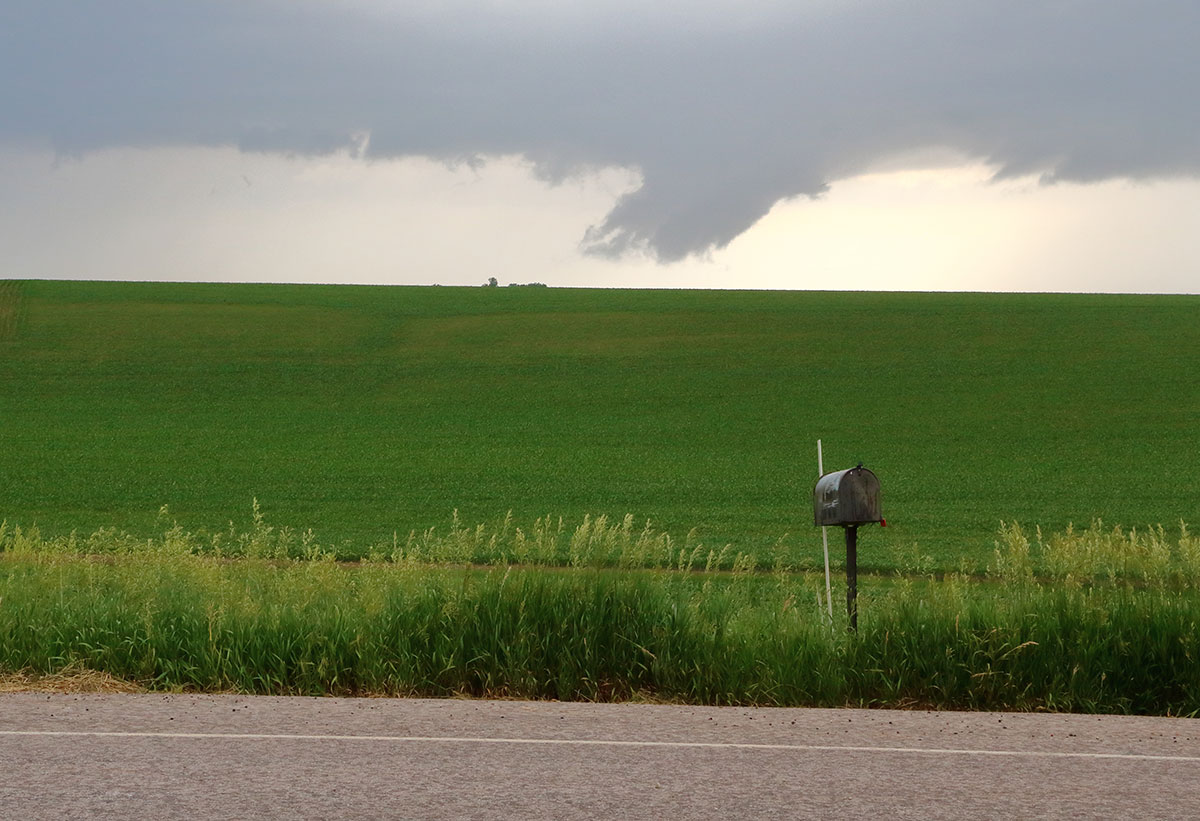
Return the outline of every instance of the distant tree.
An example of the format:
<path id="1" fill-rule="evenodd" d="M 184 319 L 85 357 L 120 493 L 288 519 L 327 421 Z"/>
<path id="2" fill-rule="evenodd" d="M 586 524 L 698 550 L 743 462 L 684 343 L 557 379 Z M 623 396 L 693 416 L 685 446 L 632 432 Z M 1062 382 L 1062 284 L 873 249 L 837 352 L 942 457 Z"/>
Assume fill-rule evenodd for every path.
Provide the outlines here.
<path id="1" fill-rule="evenodd" d="M 498 287 L 498 282 L 497 278 L 493 277 L 489 277 L 485 287 Z"/>

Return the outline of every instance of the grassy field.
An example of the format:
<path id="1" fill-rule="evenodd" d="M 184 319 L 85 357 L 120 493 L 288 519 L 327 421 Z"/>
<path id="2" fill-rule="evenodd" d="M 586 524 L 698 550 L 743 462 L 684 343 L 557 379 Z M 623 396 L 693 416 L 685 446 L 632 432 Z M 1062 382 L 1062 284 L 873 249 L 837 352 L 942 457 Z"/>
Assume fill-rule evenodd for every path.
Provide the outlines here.
<path id="1" fill-rule="evenodd" d="M 50 540 L 0 528 L 0 674 L 20 670 L 22 682 L 84 670 L 152 689 L 291 694 L 470 696 L 603 700 L 636 698 L 710 704 L 931 706 L 940 708 L 1189 714 L 1200 712 L 1200 682 L 1194 673 L 1200 652 L 1200 540 L 1185 533 L 1173 540 L 1161 534 L 1066 533 L 1031 542 L 1019 528 L 1006 527 L 986 577 L 874 579 L 862 595 L 859 633 L 848 636 L 840 611 L 828 622 L 817 602 L 820 574 L 612 570 L 583 566 L 562 569 L 437 567 L 403 555 L 349 565 L 317 553 L 299 561 L 261 558 L 279 548 L 278 533 L 250 532 L 229 540 L 239 560 L 202 550 L 178 528 L 147 542 L 131 543 L 109 534 Z M 1049 577 L 1034 577 L 1034 563 L 1051 568 Z"/>
<path id="2" fill-rule="evenodd" d="M 914 555 L 928 555 L 934 568 L 982 567 L 990 558 L 1001 519 L 1058 531 L 1097 520 L 1134 526 L 1200 521 L 1200 297 L 742 292 L 0 282 L 0 519 L 51 535 L 113 526 L 143 536 L 158 532 L 161 505 L 189 531 L 221 531 L 231 519 L 246 527 L 254 497 L 273 526 L 313 529 L 319 542 L 350 558 L 429 528 L 449 532 L 454 509 L 465 524 L 499 528 L 507 512 L 527 534 L 546 515 L 574 530 L 587 515 L 619 522 L 628 514 L 683 542 L 766 555 L 780 541 L 815 567 L 821 552 L 810 514 L 816 438 L 824 439 L 827 470 L 864 462 L 881 477 L 888 528 L 863 532 L 859 565 L 866 571 L 897 569 Z"/>

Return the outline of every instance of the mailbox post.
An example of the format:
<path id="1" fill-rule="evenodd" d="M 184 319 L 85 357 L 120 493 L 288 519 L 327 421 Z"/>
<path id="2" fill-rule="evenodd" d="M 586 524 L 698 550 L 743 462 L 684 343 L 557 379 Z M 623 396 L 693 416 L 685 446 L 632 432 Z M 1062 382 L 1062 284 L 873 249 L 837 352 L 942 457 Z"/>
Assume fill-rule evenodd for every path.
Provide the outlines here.
<path id="1" fill-rule="evenodd" d="M 847 609 L 849 628 L 854 633 L 857 629 L 857 530 L 860 525 L 872 523 L 886 524 L 881 514 L 879 481 L 875 474 L 860 463 L 857 467 L 823 475 L 818 479 L 813 494 L 815 526 L 839 526 L 845 529 L 847 589 Z"/>

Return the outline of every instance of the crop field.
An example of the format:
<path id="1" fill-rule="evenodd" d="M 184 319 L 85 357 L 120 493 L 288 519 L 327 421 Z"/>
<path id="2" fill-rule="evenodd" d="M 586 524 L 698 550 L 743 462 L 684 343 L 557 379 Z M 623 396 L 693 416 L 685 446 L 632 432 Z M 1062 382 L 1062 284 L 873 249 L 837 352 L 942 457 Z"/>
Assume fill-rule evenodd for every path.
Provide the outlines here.
<path id="1" fill-rule="evenodd" d="M 1200 519 L 1200 297 L 816 293 L 25 282 L 0 284 L 0 518 L 53 535 L 112 527 L 147 536 L 156 531 L 162 505 L 189 531 L 247 524 L 256 498 L 272 525 L 305 529 L 347 558 L 428 528 L 449 529 L 455 509 L 463 524 L 496 527 L 507 515 L 526 532 L 545 515 L 574 529 L 586 516 L 633 521 L 703 545 L 766 554 L 780 544 L 814 564 L 821 550 L 810 516 L 816 439 L 823 438 L 827 470 L 864 463 L 881 477 L 888 528 L 863 532 L 859 560 L 864 570 L 890 570 L 914 550 L 946 570 L 985 564 L 1001 520 L 1057 531 L 1094 521 L 1140 527 Z"/>
<path id="2" fill-rule="evenodd" d="M 649 698 L 713 703 L 858 704 L 1193 713 L 1200 709 L 1194 666 L 1200 654 L 1200 545 L 1184 524 L 1200 521 L 1200 297 L 803 293 L 38 282 L 0 282 L 0 673 L 98 670 L 151 687 L 297 693 L 457 694 L 571 698 Z M 840 599 L 827 620 L 819 534 L 810 512 L 819 437 L 828 471 L 863 462 L 880 476 L 887 526 L 860 534 L 861 633 L 846 636 Z"/>

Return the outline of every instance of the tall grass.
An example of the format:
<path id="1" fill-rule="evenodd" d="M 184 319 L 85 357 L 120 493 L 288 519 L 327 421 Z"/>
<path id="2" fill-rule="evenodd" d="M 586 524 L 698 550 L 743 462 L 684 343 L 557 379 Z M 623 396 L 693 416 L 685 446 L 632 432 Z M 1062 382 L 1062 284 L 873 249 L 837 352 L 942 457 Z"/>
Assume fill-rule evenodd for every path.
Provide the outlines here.
<path id="1" fill-rule="evenodd" d="M 114 528 L 102 528 L 90 534 L 44 535 L 36 528 L 26 530 L 0 522 L 0 550 L 91 554 L 142 553 L 204 554 L 227 558 L 294 559 L 366 559 L 373 562 L 647 569 L 708 570 L 797 569 L 814 560 L 784 538 L 768 548 L 758 551 L 709 546 L 698 539 L 694 529 L 681 542 L 647 522 L 637 526 L 631 513 L 616 523 L 603 516 L 585 515 L 579 523 L 569 527 L 562 517 L 543 516 L 523 528 L 515 524 L 511 512 L 492 525 L 465 525 L 455 510 L 446 529 L 433 527 L 372 545 L 364 556 L 359 550 L 343 551 L 341 545 L 320 540 L 313 530 L 270 525 L 257 499 L 253 499 L 249 526 L 240 529 L 232 520 L 224 530 L 187 532 L 172 518 L 166 505 L 159 510 L 160 535 L 145 539 Z"/>
<path id="2" fill-rule="evenodd" d="M 1200 539 L 1190 532 L 1185 522 L 1179 521 L 1177 537 L 1170 536 L 1161 524 L 1141 530 L 1134 528 L 1127 531 L 1120 525 L 1107 529 L 1099 519 L 1080 532 L 1070 524 L 1065 532 L 1044 536 L 1040 527 L 1035 528 L 1033 542 L 1017 522 L 1001 522 L 990 572 L 1006 580 L 1030 580 L 1037 574 L 1059 583 L 1076 586 L 1101 580 L 1112 582 L 1123 580 L 1161 586 L 1194 587 L 1200 584 Z"/>
<path id="3" fill-rule="evenodd" d="M 145 539 L 114 528 L 102 528 L 90 534 L 44 535 L 36 528 L 24 529 L 0 521 L 0 551 L 84 554 L 139 553 L 202 554 L 225 558 L 294 559 L 365 559 L 372 562 L 705 571 L 752 571 L 797 572 L 817 568 L 820 558 L 814 544 L 782 537 L 769 546 L 738 550 L 728 543 L 719 547 L 703 542 L 693 528 L 681 541 L 647 521 L 638 525 L 630 513 L 617 522 L 604 515 L 586 515 L 573 527 L 561 517 L 545 515 L 522 527 L 510 512 L 493 523 L 465 524 L 455 509 L 446 528 L 430 527 L 372 545 L 365 554 L 322 539 L 312 530 L 270 525 L 257 499 L 252 500 L 250 521 L 244 529 L 231 521 L 225 529 L 186 531 L 163 505 L 158 512 L 159 535 Z M 1177 531 L 1169 533 L 1162 525 L 1130 530 L 1096 521 L 1081 531 L 1070 524 L 1064 532 L 1046 536 L 1035 526 L 1032 538 L 1018 522 L 1000 522 L 991 560 L 984 574 L 1008 582 L 1041 578 L 1069 584 L 1118 579 L 1188 586 L 1200 584 L 1200 539 L 1180 520 Z M 933 560 L 915 545 L 888 560 L 902 573 L 924 575 L 934 569 Z M 974 570 L 968 561 L 959 571 Z"/>
<path id="4" fill-rule="evenodd" d="M 578 525 L 569 529 L 561 517 L 544 516 L 537 519 L 527 531 L 513 524 L 511 511 L 494 529 L 480 523 L 472 528 L 463 526 L 455 510 L 449 530 L 442 535 L 434 527 L 418 534 L 413 530 L 403 542 L 395 541 L 390 554 L 375 548 L 371 555 L 377 559 L 385 556 L 393 561 L 412 560 L 427 562 L 466 562 L 478 564 L 511 564 L 557 566 L 693 570 L 747 570 L 766 565 L 764 561 L 799 560 L 797 556 L 787 555 L 784 539 L 778 542 L 770 560 L 753 551 L 736 551 L 728 544 L 719 548 L 707 546 L 697 539 L 696 530 L 690 531 L 682 542 L 678 542 L 668 533 L 656 530 L 648 520 L 638 527 L 632 514 L 626 514 L 620 522 L 611 522 L 605 514 L 594 517 L 585 514 Z"/>
<path id="5" fill-rule="evenodd" d="M 791 573 L 653 571 L 633 573 L 619 569 L 433 566 L 405 556 L 347 565 L 319 552 L 304 560 L 273 557 L 270 541 L 257 546 L 262 559 L 196 552 L 186 538 L 165 538 L 148 545 L 117 544 L 97 551 L 105 535 L 51 544 L 30 533 L 0 527 L 0 670 L 53 673 L 67 669 L 94 669 L 157 689 L 297 694 L 463 695 L 598 700 L 638 698 L 714 704 L 920 706 L 963 709 L 1063 710 L 1175 714 L 1199 712 L 1200 586 L 1183 571 L 1111 581 L 1075 574 L 1067 584 L 1025 570 L 1007 553 L 1022 542 L 1007 524 L 997 551 L 1011 562 L 981 579 L 962 574 L 872 580 L 862 586 L 859 633 L 850 636 L 839 617 L 830 623 L 817 605 L 820 577 Z M 1074 532 L 1042 541 L 1086 552 L 1096 538 Z M 1174 562 L 1195 546 L 1188 534 L 1170 550 Z"/>

